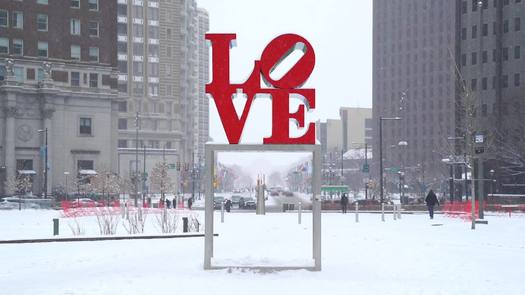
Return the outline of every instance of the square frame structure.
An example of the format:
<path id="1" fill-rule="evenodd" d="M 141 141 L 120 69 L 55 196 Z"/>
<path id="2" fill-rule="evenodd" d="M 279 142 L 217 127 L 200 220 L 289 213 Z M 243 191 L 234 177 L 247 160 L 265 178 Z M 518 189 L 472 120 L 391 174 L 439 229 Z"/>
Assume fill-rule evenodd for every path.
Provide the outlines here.
<path id="1" fill-rule="evenodd" d="M 321 204 L 320 200 L 321 186 L 321 148 L 319 144 L 310 145 L 294 144 L 240 144 L 236 145 L 226 144 L 213 144 L 207 143 L 205 146 L 206 173 L 205 178 L 206 183 L 205 208 L 205 236 L 204 259 L 204 270 L 232 268 L 272 271 L 302 269 L 317 271 L 321 271 Z M 314 266 L 238 266 L 234 265 L 222 266 L 216 266 L 212 265 L 213 250 L 214 216 L 213 200 L 214 192 L 214 170 L 218 152 L 308 152 L 312 153 L 312 190 L 313 194 L 312 203 L 312 257 L 314 261 Z"/>

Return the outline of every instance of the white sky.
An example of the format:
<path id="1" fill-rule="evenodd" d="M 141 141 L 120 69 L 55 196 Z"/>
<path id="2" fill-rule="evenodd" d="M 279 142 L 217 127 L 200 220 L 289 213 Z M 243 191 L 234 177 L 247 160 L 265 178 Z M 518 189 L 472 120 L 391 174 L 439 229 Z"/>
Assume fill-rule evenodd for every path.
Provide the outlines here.
<path id="1" fill-rule="evenodd" d="M 340 106 L 372 107 L 372 0 L 197 0 L 199 5 L 210 13 L 210 33 L 237 33 L 237 46 L 230 51 L 231 65 L 230 70 L 232 83 L 244 82 L 253 69 L 253 62 L 259 58 L 266 45 L 274 38 L 283 33 L 296 33 L 306 38 L 312 45 L 316 54 L 316 66 L 305 88 L 316 88 L 316 108 L 308 113 L 306 117 L 307 122 L 313 122 L 318 119 L 338 118 Z M 271 135 L 271 111 L 269 99 L 259 99 L 253 103 L 245 126 L 241 142 L 261 143 L 263 138 Z M 210 135 L 215 142 L 227 142 L 214 102 L 210 99 Z M 306 130 L 291 130 L 297 135 L 303 134 Z M 239 110 L 244 103 L 240 98 L 236 105 Z M 296 110 L 297 102 L 292 102 L 291 107 L 292 111 Z"/>

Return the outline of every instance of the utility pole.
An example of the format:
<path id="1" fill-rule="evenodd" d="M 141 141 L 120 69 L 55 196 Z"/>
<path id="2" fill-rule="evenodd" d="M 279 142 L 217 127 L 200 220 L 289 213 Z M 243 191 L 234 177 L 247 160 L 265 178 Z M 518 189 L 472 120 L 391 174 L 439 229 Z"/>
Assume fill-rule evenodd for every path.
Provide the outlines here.
<path id="1" fill-rule="evenodd" d="M 341 149 L 341 185 L 345 184 L 344 183 L 344 149 Z"/>
<path id="2" fill-rule="evenodd" d="M 194 159 L 195 161 L 194 154 L 194 150 L 192 153 L 192 166 L 191 170 L 192 182 L 192 200 L 194 199 L 195 191 L 195 164 Z"/>
<path id="3" fill-rule="evenodd" d="M 369 170 L 368 163 L 368 159 L 367 155 L 368 149 L 368 145 L 369 144 L 365 143 L 365 165 Z M 369 182 L 365 184 L 365 199 L 368 199 L 368 186 L 370 182 L 370 172 L 368 169 L 369 181 Z"/>
<path id="4" fill-rule="evenodd" d="M 146 152 L 146 145 L 143 145 L 143 171 L 142 180 L 143 180 L 142 187 L 142 202 L 143 206 L 144 206 L 146 190 Z"/>
<path id="5" fill-rule="evenodd" d="M 135 122 L 136 132 L 136 150 L 135 169 L 135 194 L 134 203 L 135 207 L 138 207 L 138 203 L 139 185 L 139 181 L 138 162 L 138 150 L 139 142 L 138 138 L 139 130 L 139 112 L 136 112 Z"/>

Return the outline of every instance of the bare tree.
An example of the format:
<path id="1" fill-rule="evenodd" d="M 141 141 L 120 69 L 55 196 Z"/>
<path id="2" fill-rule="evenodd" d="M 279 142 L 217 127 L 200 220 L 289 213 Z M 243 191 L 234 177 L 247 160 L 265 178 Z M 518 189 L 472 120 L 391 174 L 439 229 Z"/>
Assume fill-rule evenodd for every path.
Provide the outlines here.
<path id="1" fill-rule="evenodd" d="M 162 200 L 166 199 L 165 198 L 165 194 L 174 189 L 174 182 L 170 176 L 169 178 L 168 172 L 169 168 L 167 163 L 163 162 L 158 162 L 152 170 L 150 177 L 150 184 L 152 189 L 161 193 Z"/>
<path id="2" fill-rule="evenodd" d="M 15 195 L 18 195 L 19 199 L 19 210 L 21 210 L 21 205 L 22 203 L 21 196 L 26 194 L 26 193 L 31 191 L 32 186 L 32 182 L 30 177 L 21 175 L 16 177 L 12 176 L 8 178 L 5 182 L 5 186 L 7 190 L 7 191 L 14 192 Z"/>
<path id="3" fill-rule="evenodd" d="M 121 190 L 121 182 L 118 175 L 104 170 L 101 173 L 91 178 L 91 183 L 95 192 L 101 194 L 102 198 L 106 198 L 107 206 L 109 206 L 111 195 L 119 194 Z"/>

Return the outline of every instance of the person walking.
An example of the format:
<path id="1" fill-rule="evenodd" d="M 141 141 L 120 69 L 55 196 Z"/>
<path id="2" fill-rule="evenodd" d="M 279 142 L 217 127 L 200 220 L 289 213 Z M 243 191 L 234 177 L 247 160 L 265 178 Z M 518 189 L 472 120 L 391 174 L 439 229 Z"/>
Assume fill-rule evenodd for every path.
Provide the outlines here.
<path id="1" fill-rule="evenodd" d="M 190 209 L 191 211 L 193 202 L 193 197 L 190 197 L 188 200 L 188 209 Z"/>
<path id="2" fill-rule="evenodd" d="M 225 203 L 225 210 L 228 212 L 230 212 L 231 208 L 232 205 L 231 200 L 227 199 Z"/>
<path id="3" fill-rule="evenodd" d="M 166 208 L 169 209 L 170 209 L 171 205 L 170 207 L 171 203 L 170 201 L 167 197 L 165 203 L 166 201 Z"/>
<path id="4" fill-rule="evenodd" d="M 346 193 L 343 193 L 341 197 L 340 203 L 341 202 L 342 213 L 345 214 L 347 213 L 347 209 L 348 201 L 349 201 L 347 196 Z"/>
<path id="5" fill-rule="evenodd" d="M 437 203 L 438 207 L 440 205 L 436 195 L 433 191 L 434 190 L 430 190 L 425 199 L 426 204 L 429 212 L 430 218 L 431 219 L 433 219 L 434 215 L 434 207 Z"/>
<path id="6" fill-rule="evenodd" d="M 177 207 L 177 200 L 175 196 L 174 195 L 172 202 L 172 206 L 175 210 Z"/>

